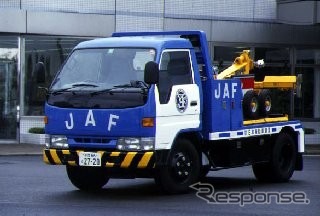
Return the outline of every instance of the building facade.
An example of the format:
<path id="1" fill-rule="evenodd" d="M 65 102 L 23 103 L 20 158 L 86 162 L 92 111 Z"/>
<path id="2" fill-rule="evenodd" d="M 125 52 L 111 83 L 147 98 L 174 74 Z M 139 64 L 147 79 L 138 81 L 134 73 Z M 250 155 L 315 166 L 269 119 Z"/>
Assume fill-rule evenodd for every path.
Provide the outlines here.
<path id="1" fill-rule="evenodd" d="M 291 117 L 302 120 L 309 132 L 315 134 L 307 143 L 320 143 L 320 6 L 319 1 L 266 0 L 161 0 L 67 0 L 0 0 L 0 143 L 17 142 L 26 143 L 35 141 L 30 139 L 30 128 L 43 127 L 43 106 L 45 98 L 39 87 L 48 87 L 54 76 L 65 59 L 75 45 L 82 41 L 98 37 L 109 37 L 113 31 L 152 31 L 175 30 L 204 30 L 207 34 L 213 63 L 220 69 L 230 65 L 239 52 L 245 49 L 251 50 L 251 54 L 254 59 L 265 59 L 266 67 L 254 71 L 257 78 L 267 75 L 290 75 L 303 74 L 302 97 L 298 98 L 291 92 L 274 92 L 278 97 L 274 103 L 280 113 L 289 113 Z M 46 70 L 45 77 L 37 77 L 34 73 L 35 64 L 40 61 L 44 62 Z"/>

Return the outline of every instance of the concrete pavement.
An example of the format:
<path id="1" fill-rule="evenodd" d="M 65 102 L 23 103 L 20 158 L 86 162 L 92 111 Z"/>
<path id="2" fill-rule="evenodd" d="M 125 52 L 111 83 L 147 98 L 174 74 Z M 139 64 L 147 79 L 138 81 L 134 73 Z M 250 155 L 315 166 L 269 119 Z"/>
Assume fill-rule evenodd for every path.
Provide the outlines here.
<path id="1" fill-rule="evenodd" d="M 42 151 L 45 147 L 45 145 L 35 144 L 0 144 L 0 156 L 11 155 L 41 155 L 42 153 Z M 306 145 L 305 154 L 310 155 L 320 155 L 320 144 L 314 144 L 310 145 Z"/>

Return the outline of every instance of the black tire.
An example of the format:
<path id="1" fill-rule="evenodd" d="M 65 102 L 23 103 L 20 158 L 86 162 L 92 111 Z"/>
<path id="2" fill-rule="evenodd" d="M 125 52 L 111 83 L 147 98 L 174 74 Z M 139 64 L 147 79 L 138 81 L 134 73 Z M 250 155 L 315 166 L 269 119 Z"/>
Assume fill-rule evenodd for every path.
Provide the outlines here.
<path id="1" fill-rule="evenodd" d="M 155 177 L 155 181 L 161 188 L 165 193 L 170 194 L 176 194 L 185 193 L 189 190 L 189 186 L 197 181 L 199 177 L 200 173 L 200 160 L 199 154 L 196 149 L 194 145 L 188 140 L 184 139 L 179 139 L 173 146 L 168 158 L 166 166 L 160 167 Z"/>
<path id="2" fill-rule="evenodd" d="M 289 181 L 292 176 L 295 169 L 296 160 L 297 154 L 297 149 L 295 143 L 293 139 L 289 134 L 285 133 L 281 133 L 277 138 L 274 146 L 272 150 L 272 153 L 270 161 L 265 163 L 261 163 L 253 164 L 252 168 L 255 176 L 259 181 L 266 182 L 285 182 Z"/>
<path id="3" fill-rule="evenodd" d="M 258 97 L 259 101 L 259 108 L 260 116 L 262 117 L 266 117 L 271 113 L 272 105 L 271 93 L 270 90 L 266 89 L 262 89 L 264 90 L 261 90 Z"/>
<path id="4" fill-rule="evenodd" d="M 252 90 L 250 90 L 246 92 L 243 98 L 243 110 L 244 118 L 247 119 L 257 119 L 259 116 L 259 106 L 258 95 Z"/>
<path id="5" fill-rule="evenodd" d="M 66 169 L 69 179 L 74 186 L 81 190 L 89 191 L 93 191 L 101 189 L 109 180 L 108 173 L 107 175 L 106 169 L 99 167 L 88 167 L 70 166 L 66 166 Z"/>

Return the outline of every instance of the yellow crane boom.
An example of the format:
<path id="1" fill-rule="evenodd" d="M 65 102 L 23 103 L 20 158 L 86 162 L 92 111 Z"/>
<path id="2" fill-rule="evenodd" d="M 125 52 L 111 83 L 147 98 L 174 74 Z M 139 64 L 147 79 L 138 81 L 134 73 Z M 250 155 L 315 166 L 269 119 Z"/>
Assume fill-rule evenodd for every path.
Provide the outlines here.
<path id="1" fill-rule="evenodd" d="M 249 53 L 251 52 L 248 50 L 243 50 L 239 57 L 235 58 L 235 59 L 232 65 L 227 68 L 217 75 L 217 79 L 222 79 L 229 78 L 232 76 L 234 76 L 237 71 L 242 70 L 243 70 L 242 74 L 245 75 L 245 74 L 249 74 L 250 70 L 254 68 L 254 65 L 252 59 L 251 60 Z"/>
<path id="2" fill-rule="evenodd" d="M 250 57 L 250 51 L 248 50 L 243 50 L 239 57 L 236 57 L 232 65 L 227 68 L 217 75 L 217 79 L 224 79 L 229 78 L 235 75 L 239 75 L 235 73 L 240 72 L 240 75 L 244 75 L 248 75 L 250 71 L 254 68 L 254 66 L 260 67 L 264 66 L 264 64 L 263 60 L 258 60 L 260 61 L 254 62 Z M 284 90 L 289 89 L 295 89 L 296 87 L 297 80 L 296 76 L 265 76 L 264 80 L 261 82 L 254 82 L 254 89 L 276 88 Z"/>

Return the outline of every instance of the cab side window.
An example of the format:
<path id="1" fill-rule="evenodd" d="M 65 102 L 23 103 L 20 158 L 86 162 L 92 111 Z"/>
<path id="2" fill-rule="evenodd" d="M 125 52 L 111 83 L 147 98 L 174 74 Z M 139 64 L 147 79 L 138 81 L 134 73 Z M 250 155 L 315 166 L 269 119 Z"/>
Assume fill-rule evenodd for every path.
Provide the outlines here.
<path id="1" fill-rule="evenodd" d="M 178 85 L 191 84 L 193 83 L 191 69 L 190 58 L 189 51 L 167 51 L 162 54 L 160 65 L 159 81 L 158 85 L 160 100 L 160 104 L 166 104 L 169 100 L 171 93 L 171 89 L 173 85 Z"/>

